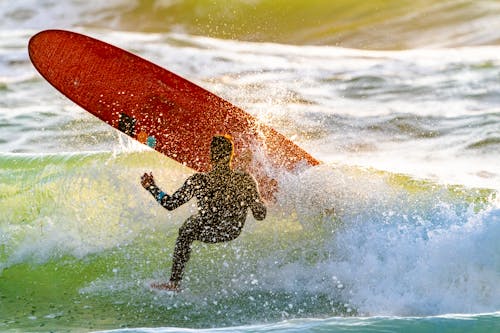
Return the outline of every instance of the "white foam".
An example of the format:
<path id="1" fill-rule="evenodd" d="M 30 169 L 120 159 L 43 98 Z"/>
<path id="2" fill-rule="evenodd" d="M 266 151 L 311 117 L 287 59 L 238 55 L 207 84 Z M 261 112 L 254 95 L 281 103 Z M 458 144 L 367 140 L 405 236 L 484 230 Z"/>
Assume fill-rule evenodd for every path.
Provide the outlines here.
<path id="1" fill-rule="evenodd" d="M 350 295 L 352 302 L 358 305 L 361 310 L 371 314 L 410 315 L 430 315 L 450 313 L 476 313 L 492 311 L 499 308 L 500 288 L 498 283 L 500 275 L 498 237 L 500 236 L 499 209 L 478 215 L 472 214 L 461 217 L 456 222 L 453 211 L 443 212 L 445 220 L 440 221 L 438 216 L 431 219 L 432 227 L 426 230 L 418 225 L 393 224 L 383 225 L 368 222 L 362 227 L 354 228 L 340 235 L 338 248 L 349 256 L 348 260 L 330 266 L 344 281 L 349 281 Z"/>
<path id="2" fill-rule="evenodd" d="M 296 190 L 297 206 L 302 209 L 312 202 L 314 207 L 302 215 L 304 224 L 313 223 L 310 227 L 323 229 L 323 236 L 306 244 L 312 248 L 303 248 L 304 253 L 317 251 L 318 255 L 324 258 L 312 265 L 303 259 L 273 268 L 272 258 L 262 273 L 266 278 L 260 280 L 270 288 L 290 291 L 297 290 L 313 293 L 327 293 L 346 300 L 361 313 L 372 315 L 436 315 L 450 313 L 479 313 L 496 311 L 500 305 L 500 249 L 498 241 L 500 234 L 500 211 L 493 202 L 491 207 L 478 212 L 476 207 L 443 190 L 422 192 L 414 194 L 385 183 L 382 175 L 365 178 L 362 174 L 351 178 L 347 172 L 328 171 L 328 167 L 324 166 L 300 176 L 300 188 L 290 181 L 288 190 Z M 325 225 L 336 221 L 328 218 L 321 219 L 322 225 L 315 224 L 314 214 L 320 214 L 323 207 L 333 207 L 342 221 L 341 226 Z"/>

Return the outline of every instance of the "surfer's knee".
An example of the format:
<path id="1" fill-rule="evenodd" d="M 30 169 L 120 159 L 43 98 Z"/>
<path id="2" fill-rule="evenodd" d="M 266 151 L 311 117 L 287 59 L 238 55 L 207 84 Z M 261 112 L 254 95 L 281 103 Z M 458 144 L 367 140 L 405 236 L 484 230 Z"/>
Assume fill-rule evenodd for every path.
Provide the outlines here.
<path id="1" fill-rule="evenodd" d="M 187 241 L 193 241 L 196 237 L 196 233 L 197 231 L 194 225 L 188 220 L 180 227 L 178 232 L 179 238 L 180 238 Z"/>
<path id="2" fill-rule="evenodd" d="M 186 236 L 192 233 L 192 228 L 186 225 L 186 223 L 179 228 L 178 232 L 179 236 Z"/>

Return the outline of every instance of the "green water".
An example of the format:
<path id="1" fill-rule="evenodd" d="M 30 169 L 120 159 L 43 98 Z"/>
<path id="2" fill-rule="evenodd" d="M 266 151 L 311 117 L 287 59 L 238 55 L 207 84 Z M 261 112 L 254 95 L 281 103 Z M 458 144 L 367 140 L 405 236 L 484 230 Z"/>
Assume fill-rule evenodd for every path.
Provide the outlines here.
<path id="1" fill-rule="evenodd" d="M 337 214 L 324 210 L 296 213 L 293 209 L 271 208 L 270 216 L 263 222 L 250 220 L 242 236 L 230 243 L 213 245 L 195 244 L 181 293 L 175 296 L 151 291 L 147 286 L 151 281 L 164 279 L 168 276 L 172 250 L 180 223 L 194 210 L 190 206 L 173 213 L 164 211 L 139 188 L 138 180 L 143 171 L 152 170 L 166 188 L 173 187 L 190 172 L 152 151 L 120 154 L 103 153 L 35 155 L 2 155 L 0 207 L 4 213 L 0 219 L 1 237 L 0 308 L 0 328 L 27 331 L 93 330 L 126 327 L 219 327 L 279 321 L 283 319 L 358 315 L 355 305 L 349 304 L 349 281 L 338 281 L 334 270 L 317 279 L 311 276 L 316 269 L 330 262 L 344 261 L 332 244 L 337 234 L 346 228 L 340 210 Z M 445 187 L 406 176 L 356 168 L 323 166 L 315 177 L 320 177 L 322 172 L 342 172 L 347 180 L 364 183 L 367 179 L 386 186 L 386 200 L 395 200 L 394 193 L 406 193 L 408 204 L 418 208 L 425 197 L 455 205 L 456 213 L 470 208 L 481 211 L 492 199 L 496 192 L 485 190 L 468 190 L 462 187 Z M 299 274 L 292 280 L 282 280 L 288 273 Z"/>
<path id="2" fill-rule="evenodd" d="M 475 37 L 481 44 L 488 40 L 487 36 L 468 35 L 459 31 L 471 31 L 467 22 L 483 22 L 498 15 L 498 6 L 472 1 L 440 1 L 426 0 L 422 1 L 390 0 L 363 1 L 349 0 L 318 0 L 304 1 L 300 0 L 212 1 L 207 0 L 169 1 L 160 1 L 148 0 L 132 5 L 121 6 L 118 11 L 110 12 L 93 24 L 101 26 L 107 26 L 112 15 L 114 26 L 127 30 L 153 32 L 180 31 L 198 35 L 229 39 L 264 42 L 276 42 L 290 44 L 315 44 L 370 49 L 398 49 L 423 46 L 436 42 L 451 45 L 458 45 Z M 491 35 L 489 41 L 498 41 L 498 37 Z"/>

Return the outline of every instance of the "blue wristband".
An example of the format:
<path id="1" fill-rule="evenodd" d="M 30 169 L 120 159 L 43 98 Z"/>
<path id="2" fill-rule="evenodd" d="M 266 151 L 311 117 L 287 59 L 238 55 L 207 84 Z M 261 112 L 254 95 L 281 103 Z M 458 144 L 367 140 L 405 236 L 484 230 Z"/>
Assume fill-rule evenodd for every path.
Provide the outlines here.
<path id="1" fill-rule="evenodd" d="M 166 194 L 162 191 L 161 190 L 159 194 L 158 192 L 157 198 L 156 198 L 158 202 L 162 202 L 161 201 Z"/>

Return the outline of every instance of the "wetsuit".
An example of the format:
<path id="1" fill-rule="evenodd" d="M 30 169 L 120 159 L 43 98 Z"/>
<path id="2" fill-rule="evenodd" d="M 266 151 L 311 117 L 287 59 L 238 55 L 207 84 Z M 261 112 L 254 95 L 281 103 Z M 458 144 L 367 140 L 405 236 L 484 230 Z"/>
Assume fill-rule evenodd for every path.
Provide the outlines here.
<path id="1" fill-rule="evenodd" d="M 177 283 L 182 279 L 185 266 L 190 256 L 192 242 L 196 240 L 208 243 L 226 242 L 237 238 L 240 234 L 245 222 L 249 207 L 255 219 L 262 220 L 266 217 L 266 208 L 262 201 L 254 178 L 247 173 L 232 170 L 226 165 L 218 165 L 209 173 L 197 173 L 189 177 L 185 182 L 182 187 L 170 196 L 162 191 L 154 184 L 148 187 L 148 190 L 165 209 L 172 210 L 180 206 L 195 196 L 198 204 L 198 213 L 187 219 L 179 230 L 179 235 L 176 241 L 170 281 Z"/>

